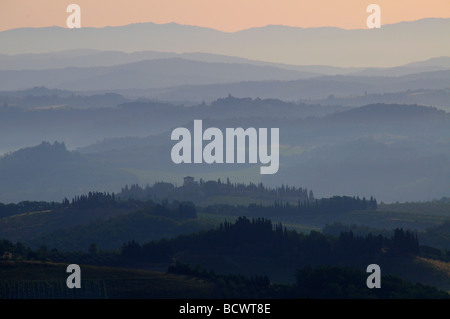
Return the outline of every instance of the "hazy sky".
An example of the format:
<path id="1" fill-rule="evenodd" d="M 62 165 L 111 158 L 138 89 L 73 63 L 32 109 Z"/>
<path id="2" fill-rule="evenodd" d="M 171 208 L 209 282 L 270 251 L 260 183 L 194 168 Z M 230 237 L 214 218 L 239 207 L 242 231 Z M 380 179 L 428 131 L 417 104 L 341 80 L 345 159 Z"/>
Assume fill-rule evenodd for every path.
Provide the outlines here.
<path id="1" fill-rule="evenodd" d="M 348 29 L 359 28 L 366 28 L 366 20 L 369 14 L 365 10 L 370 3 L 380 4 L 382 24 L 388 24 L 404 21 L 411 21 L 429 17 L 450 18 L 450 0 L 126 0 L 0 0 L 0 30 L 25 27 L 66 26 L 66 6 L 72 3 L 80 4 L 82 27 L 96 27 L 124 25 L 132 23 L 143 22 L 165 23 L 174 22 L 182 24 L 202 26 L 230 32 L 271 24 L 306 27 L 334 26 Z"/>

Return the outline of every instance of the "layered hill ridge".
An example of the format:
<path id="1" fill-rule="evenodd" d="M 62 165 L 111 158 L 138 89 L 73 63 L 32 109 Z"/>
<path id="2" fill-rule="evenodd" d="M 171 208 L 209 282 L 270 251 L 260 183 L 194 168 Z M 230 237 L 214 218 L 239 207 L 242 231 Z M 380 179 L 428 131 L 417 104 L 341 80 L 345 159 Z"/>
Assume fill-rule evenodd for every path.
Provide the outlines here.
<path id="1" fill-rule="evenodd" d="M 199 52 L 220 54 L 265 61 L 302 65 L 325 65 L 362 67 L 375 66 L 395 66 L 439 56 L 450 56 L 450 46 L 442 37 L 442 30 L 450 30 L 450 19 L 429 19 L 385 25 L 380 29 L 370 30 L 366 29 L 348 30 L 333 28 L 312 28 L 308 29 L 280 26 L 269 26 L 228 33 L 201 27 L 180 25 L 173 23 L 160 25 L 152 23 L 145 23 L 116 27 L 69 29 L 57 27 L 15 29 L 0 32 L 0 42 L 4 44 L 0 53 L 9 54 L 58 51 L 73 49 L 87 49 L 130 51 L 152 50 L 170 52 Z M 395 48 L 396 54 L 392 54 L 387 48 Z"/>

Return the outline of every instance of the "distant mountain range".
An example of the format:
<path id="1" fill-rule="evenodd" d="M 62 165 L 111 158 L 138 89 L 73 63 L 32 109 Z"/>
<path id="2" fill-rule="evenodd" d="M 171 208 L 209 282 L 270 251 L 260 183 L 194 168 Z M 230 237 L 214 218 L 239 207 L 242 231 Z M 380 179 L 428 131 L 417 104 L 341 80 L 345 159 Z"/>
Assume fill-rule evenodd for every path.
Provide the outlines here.
<path id="1" fill-rule="evenodd" d="M 42 53 L 19 54 L 13 55 L 0 54 L 0 70 L 40 70 L 73 67 L 87 68 L 85 67 L 113 66 L 143 61 L 176 58 L 187 60 L 212 63 L 219 63 L 240 64 L 260 66 L 266 66 L 302 72 L 310 75 L 342 74 L 364 70 L 361 68 L 344 68 L 322 65 L 294 65 L 254 60 L 217 54 L 203 53 L 196 52 L 188 53 L 181 53 L 150 51 L 129 52 L 117 51 L 104 51 L 89 49 L 73 49 L 71 50 Z"/>
<path id="2" fill-rule="evenodd" d="M 298 65 L 329 65 L 341 67 L 392 67 L 440 56 L 450 56 L 450 42 L 446 40 L 450 27 L 450 19 L 435 19 L 431 18 L 410 22 L 404 22 L 383 26 L 379 29 L 370 29 L 347 30 L 329 27 L 321 28 L 304 28 L 281 26 L 269 26 L 228 33 L 201 27 L 181 25 L 173 23 L 160 25 L 152 23 L 143 23 L 116 27 L 69 29 L 57 27 L 14 29 L 0 32 L 1 54 L 40 53 L 78 49 L 88 49 L 131 52 L 144 51 L 174 52 L 178 53 L 199 52 L 224 55 L 268 62 Z"/>
<path id="3" fill-rule="evenodd" d="M 18 151 L 0 158 L 0 201 L 35 199 L 55 199 L 90 190 L 112 190 L 132 182 L 150 183 L 158 181 L 178 182 L 186 175 L 211 179 L 228 177 L 239 182 L 263 182 L 268 185 L 290 184 L 314 189 L 318 196 L 347 195 L 374 196 L 383 201 L 432 199 L 448 195 L 450 175 L 449 114 L 434 107 L 450 110 L 450 44 L 446 30 L 450 30 L 450 19 L 425 19 L 383 26 L 376 30 L 346 30 L 335 28 L 304 29 L 279 26 L 270 26 L 229 33 L 204 28 L 174 24 L 161 25 L 146 23 L 119 27 L 68 29 L 57 27 L 0 31 L 0 153 Z M 171 129 L 181 126 L 191 128 L 194 119 L 202 119 L 205 127 L 280 127 L 280 171 L 273 176 L 261 176 L 253 165 L 175 165 L 170 159 Z M 52 145 L 40 142 L 56 140 L 66 143 Z"/>
<path id="4" fill-rule="evenodd" d="M 428 89 L 440 90 L 450 88 L 450 70 L 447 66 L 448 58 L 433 59 L 419 67 L 404 66 L 398 69 L 373 69 L 340 75 L 326 75 L 289 69 L 284 67 L 237 63 L 211 62 L 204 62 L 179 58 L 147 60 L 119 65 L 95 67 L 73 67 L 39 70 L 0 70 L 0 86 L 1 90 L 22 90 L 40 86 L 88 93 L 92 94 L 97 93 L 113 92 L 132 97 L 144 97 L 178 103 L 195 103 L 208 102 L 229 94 L 239 97 L 275 98 L 289 101 L 305 99 L 322 99 L 332 95 L 340 96 L 391 93 L 409 90 Z M 365 75 L 366 72 L 386 75 Z M 425 72 L 422 70 L 435 70 Z"/>
<path id="5" fill-rule="evenodd" d="M 216 54 L 194 52 L 190 53 L 180 53 L 149 51 L 130 52 L 114 51 L 104 51 L 89 49 L 71 49 L 73 50 L 42 53 L 35 53 L 10 55 L 0 54 L 0 70 L 39 70 L 74 67 L 84 68 L 88 67 L 113 66 L 143 61 L 176 58 L 187 60 L 212 63 L 219 63 L 240 64 L 271 67 L 301 72 L 310 76 L 323 75 L 354 74 L 359 75 L 396 76 L 429 71 L 433 71 L 450 68 L 450 56 L 445 56 L 437 57 L 411 63 L 400 66 L 388 68 L 370 68 L 338 67 L 327 65 L 297 65 L 269 62 Z"/>
<path id="6" fill-rule="evenodd" d="M 36 86 L 45 86 L 53 88 L 59 88 L 82 91 L 93 90 L 140 89 L 161 88 L 193 84 L 197 85 L 246 81 L 295 80 L 320 75 L 312 73 L 290 70 L 267 66 L 259 66 L 247 64 L 203 62 L 176 58 L 139 61 L 121 65 L 105 67 L 74 67 L 58 69 L 40 70 L 6 70 L 0 71 L 0 87 L 6 90 L 23 89 Z"/>

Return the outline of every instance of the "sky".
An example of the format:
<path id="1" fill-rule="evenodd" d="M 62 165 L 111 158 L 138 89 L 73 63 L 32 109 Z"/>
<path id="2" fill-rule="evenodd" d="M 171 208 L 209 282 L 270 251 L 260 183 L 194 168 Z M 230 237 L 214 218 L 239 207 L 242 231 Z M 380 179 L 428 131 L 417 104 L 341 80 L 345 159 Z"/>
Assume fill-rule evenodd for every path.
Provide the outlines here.
<path id="1" fill-rule="evenodd" d="M 70 3 L 78 4 L 81 8 L 81 27 L 97 27 L 125 25 L 134 23 L 149 22 L 160 24 L 175 22 L 180 24 L 201 26 L 228 32 L 233 32 L 254 27 L 269 25 L 282 25 L 302 27 L 317 27 L 330 26 L 348 29 L 367 28 L 366 19 L 371 14 L 366 12 L 367 5 L 374 3 L 380 6 L 382 24 L 390 24 L 405 21 L 411 21 L 426 18 L 450 18 L 450 0 L 125 0 L 0 0 L 0 31 L 4 30 L 27 27 L 61 26 L 66 28 L 66 20 L 69 14 L 65 10 Z"/>

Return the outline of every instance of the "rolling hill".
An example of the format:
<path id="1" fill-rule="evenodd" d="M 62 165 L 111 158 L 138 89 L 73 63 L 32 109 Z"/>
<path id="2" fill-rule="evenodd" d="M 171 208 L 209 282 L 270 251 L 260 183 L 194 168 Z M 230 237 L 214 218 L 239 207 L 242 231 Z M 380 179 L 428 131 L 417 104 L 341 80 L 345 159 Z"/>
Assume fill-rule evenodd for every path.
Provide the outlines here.
<path id="1" fill-rule="evenodd" d="M 255 81 L 221 84 L 197 85 L 187 85 L 162 89 L 152 89 L 145 92 L 141 90 L 131 91 L 127 94 L 135 94 L 167 101 L 188 101 L 200 103 L 203 101 L 210 102 L 221 96 L 230 95 L 241 98 L 248 97 L 265 99 L 270 98 L 290 101 L 323 99 L 353 95 L 378 94 L 395 93 L 409 90 L 432 89 L 448 89 L 450 70 L 439 70 L 441 71 L 424 72 L 396 77 L 384 76 L 363 76 L 349 75 L 323 76 L 293 81 Z M 118 91 L 125 94 L 128 90 Z"/>
<path id="2" fill-rule="evenodd" d="M 91 162 L 78 153 L 67 151 L 63 143 L 52 143 L 44 142 L 37 146 L 25 148 L 4 156 L 0 160 L 0 194 L 0 201 L 13 202 L 26 199 L 30 200 L 39 199 L 60 201 L 66 197 L 70 197 L 97 189 L 105 191 L 114 191 L 122 185 L 124 181 L 137 182 L 135 176 L 117 169 L 108 168 L 100 164 Z"/>
<path id="3" fill-rule="evenodd" d="M 449 114 L 435 108 L 413 105 L 375 104 L 329 114 L 340 106 L 317 107 L 273 100 L 239 99 L 229 96 L 212 104 L 187 107 L 151 102 L 128 103 L 117 108 L 82 110 L 13 111 L 16 117 L 24 116 L 30 126 L 26 133 L 19 131 L 21 135 L 32 134 L 33 139 L 39 139 L 44 123 L 50 123 L 46 130 L 62 139 L 86 136 L 86 144 L 102 136 L 126 135 L 126 138 L 111 138 L 79 150 L 84 154 L 61 151 L 52 155 L 52 148 L 41 146 L 0 159 L 0 171 L 2 178 L 2 202 L 33 199 L 60 200 L 64 197 L 88 191 L 116 191 L 125 184 L 139 183 L 143 185 L 157 181 L 180 182 L 185 175 L 213 179 L 229 177 L 239 182 L 263 182 L 271 187 L 286 184 L 314 189 L 320 197 L 343 195 L 374 196 L 381 201 L 429 200 L 447 196 L 449 164 Z M 280 171 L 272 176 L 261 176 L 254 165 L 245 164 L 233 165 L 175 165 L 169 157 L 173 144 L 170 138 L 170 128 L 181 126 L 191 128 L 193 119 L 204 117 L 204 127 L 276 127 L 280 128 Z M 6 131 L 14 128 L 13 121 L 2 127 Z M 304 117 L 314 113 L 317 117 Z"/>
<path id="4" fill-rule="evenodd" d="M 150 98 L 163 101 L 180 103 L 186 101 L 193 103 L 211 102 L 219 97 L 230 94 L 237 97 L 267 98 L 291 101 L 318 99 L 356 95 L 395 93 L 410 90 L 446 90 L 450 81 L 450 70 L 438 67 L 433 71 L 416 70 L 400 76 L 347 74 L 343 75 L 324 75 L 316 73 L 293 70 L 274 66 L 237 63 L 204 62 L 173 57 L 173 58 L 148 60 L 111 66 L 91 67 L 73 67 L 39 70 L 0 70 L 0 86 L 4 91 L 19 90 L 44 86 L 49 88 L 76 91 L 93 94 L 110 92 L 129 96 Z"/>
<path id="5" fill-rule="evenodd" d="M 268 66 L 258 66 L 249 64 L 204 62 L 175 58 L 147 60 L 114 66 L 102 67 L 73 67 L 57 69 L 39 70 L 0 70 L 0 86 L 5 90 L 15 90 L 38 86 L 81 91 L 94 90 L 104 90 L 131 89 L 138 90 L 176 86 L 191 84 L 196 85 L 247 81 L 294 80 L 316 76 L 317 74 L 284 69 Z"/>

